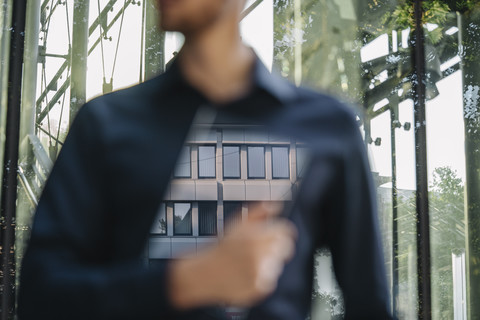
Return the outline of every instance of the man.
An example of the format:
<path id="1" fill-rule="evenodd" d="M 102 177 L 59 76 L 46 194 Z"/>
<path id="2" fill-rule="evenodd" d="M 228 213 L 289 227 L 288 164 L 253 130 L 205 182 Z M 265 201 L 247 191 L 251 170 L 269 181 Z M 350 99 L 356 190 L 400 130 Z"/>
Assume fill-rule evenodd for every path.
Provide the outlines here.
<path id="1" fill-rule="evenodd" d="M 37 210 L 30 243 L 24 259 L 19 297 L 19 317 L 25 319 L 218 319 L 222 316 L 206 307 L 225 304 L 250 307 L 249 319 L 303 320 L 309 313 L 314 250 L 324 244 L 331 248 L 338 280 L 344 292 L 347 319 L 389 319 L 388 295 L 377 228 L 372 187 L 362 143 L 353 114 L 336 100 L 294 86 L 269 74 L 252 51 L 241 42 L 238 23 L 245 0 L 158 0 L 161 27 L 165 30 L 183 32 L 185 43 L 175 62 L 165 74 L 137 86 L 98 98 L 86 104 L 79 112 L 46 186 Z M 308 142 L 311 149 L 311 164 L 299 191 L 291 213 L 291 222 L 278 218 L 267 223 L 266 219 L 279 213 L 262 203 L 252 210 L 249 221 L 223 239 L 218 246 L 201 252 L 194 258 L 165 262 L 157 269 L 146 269 L 138 261 L 159 203 L 171 176 L 177 158 L 197 110 L 208 104 L 219 112 L 267 126 L 272 130 Z"/>

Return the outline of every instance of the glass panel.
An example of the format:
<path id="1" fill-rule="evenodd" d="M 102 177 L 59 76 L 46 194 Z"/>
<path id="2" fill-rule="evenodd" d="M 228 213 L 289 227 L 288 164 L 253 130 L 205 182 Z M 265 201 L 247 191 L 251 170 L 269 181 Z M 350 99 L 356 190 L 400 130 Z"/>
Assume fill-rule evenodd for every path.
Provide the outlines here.
<path id="1" fill-rule="evenodd" d="M 19 161 L 19 181 L 18 186 L 16 240 L 15 246 L 17 259 L 16 264 L 18 278 L 26 242 L 30 235 L 30 229 L 36 207 L 47 178 L 67 135 L 70 126 L 77 112 L 86 101 L 104 93 L 143 81 L 145 73 L 150 70 L 149 66 L 141 67 L 144 49 L 149 46 L 148 40 L 141 47 L 142 21 L 142 7 L 131 1 L 67 1 L 27 1 L 27 7 L 23 77 Z M 0 10 L 0 48 L 1 92 L 4 85 L 3 76 L 8 48 L 4 32 L 7 28 L 4 10 L 9 9 L 11 1 L 3 1 Z M 3 93 L 0 98 L 2 114 L 4 110 Z M 1 141 L 4 142 L 3 131 L 0 129 Z"/>
<path id="2" fill-rule="evenodd" d="M 363 105 L 364 110 L 356 110 L 368 149 L 376 184 L 379 204 L 379 218 L 383 236 L 386 268 L 391 284 L 392 306 L 400 319 L 415 319 L 417 311 L 416 268 L 415 181 L 413 137 L 413 130 L 404 131 L 412 126 L 413 109 L 402 103 L 412 97 L 411 77 L 412 73 L 410 34 L 413 29 L 411 2 L 392 0 L 382 1 L 324 0 L 286 0 L 275 1 L 274 30 L 274 69 L 297 84 L 306 84 L 334 94 L 357 105 Z M 314 310 L 311 319 L 336 318 L 344 315 L 337 285 L 326 285 L 324 281 L 319 281 Z M 296 147 L 297 176 L 301 178 L 304 159 L 303 148 Z M 324 265 L 328 254 L 323 252 L 319 257 L 319 268 L 325 281 Z"/>
<path id="3" fill-rule="evenodd" d="M 3 168 L 5 133 L 5 119 L 7 107 L 8 91 L 8 82 L 9 60 L 11 31 L 10 24 L 11 26 L 12 1 L 4 1 L 0 6 L 0 162 L 1 168 Z M 2 181 L 3 170 L 0 170 L 0 181 Z M 1 188 L 0 186 L 0 196 L 1 194 Z"/>
<path id="4" fill-rule="evenodd" d="M 480 86 L 479 67 L 480 60 L 478 56 L 480 31 L 480 4 L 476 1 L 443 1 L 438 1 L 436 8 L 430 8 L 433 15 L 430 20 L 425 21 L 424 30 L 426 34 L 427 75 L 430 80 L 427 84 L 428 101 L 426 107 L 428 166 L 431 252 L 432 319 L 475 319 L 480 317 L 480 310 L 478 303 L 480 297 L 479 270 L 480 247 L 478 243 L 480 226 L 478 218 L 479 208 L 478 170 L 480 158 L 478 154 L 479 138 L 479 90 Z"/>
<path id="5" fill-rule="evenodd" d="M 199 202 L 198 205 L 199 227 L 199 235 L 217 235 L 217 202 Z"/>
<path id="6" fill-rule="evenodd" d="M 265 156 L 264 147 L 248 147 L 248 178 L 265 178 Z"/>
<path id="7" fill-rule="evenodd" d="M 417 291 L 416 259 L 417 255 L 416 250 L 416 220 L 415 185 L 416 181 L 414 173 L 415 171 L 415 155 L 414 134 L 413 130 L 404 130 L 409 128 L 409 123 L 413 123 L 413 100 L 404 100 L 398 107 L 398 124 L 403 124 L 403 128 L 395 128 L 396 122 L 392 122 L 395 145 L 392 145 L 392 153 L 396 155 L 395 193 L 392 200 L 396 205 L 393 212 L 394 218 L 392 222 L 394 230 L 391 250 L 398 253 L 394 257 L 392 268 L 393 272 L 393 277 L 397 279 L 398 285 L 393 288 L 395 295 L 398 295 L 398 300 L 396 301 L 398 318 L 407 318 L 416 317 Z"/>
<path id="8" fill-rule="evenodd" d="M 223 164 L 224 178 L 240 178 L 240 146 L 223 146 Z"/>
<path id="9" fill-rule="evenodd" d="M 0 169 L 0 181 L 2 181 L 0 188 L 0 197 L 1 199 L 5 181 L 3 180 L 6 131 L 6 113 L 8 107 L 9 81 L 10 41 L 13 32 L 12 23 L 12 10 L 13 0 L 1 1 L 0 8 Z M 0 222 L 1 234 L 0 247 L 3 247 L 0 253 L 1 264 L 3 271 L 10 270 L 13 274 L 16 270 L 12 270 L 11 262 L 18 264 L 21 258 L 16 249 L 13 258 L 10 249 L 13 245 L 10 239 L 6 240 L 5 234 L 8 234 L 7 229 L 10 229 L 12 233 L 14 232 L 16 238 L 24 236 L 23 229 L 22 221 L 14 220 L 15 225 L 9 225 L 5 219 L 5 214 L 2 207 L 2 212 Z M 14 294 L 16 286 L 8 287 L 7 286 L 3 272 L 0 274 L 2 305 L 2 315 L 8 318 L 12 318 L 10 311 L 11 303 L 6 302 L 5 296 Z M 12 275 L 8 281 L 10 285 L 14 281 Z M 9 299 L 11 302 L 15 299 Z"/>
<path id="10" fill-rule="evenodd" d="M 192 235 L 192 209 L 190 203 L 174 203 L 174 235 Z"/>
<path id="11" fill-rule="evenodd" d="M 412 17 L 411 0 L 264 0 L 242 23 L 242 35 L 256 50 L 263 61 L 297 84 L 306 84 L 333 93 L 364 107 L 365 117 L 360 120 L 368 147 L 377 189 L 387 268 L 392 288 L 392 305 L 400 319 L 415 319 L 417 306 L 414 140 L 411 47 Z M 164 48 L 164 35 L 152 36 L 155 25 L 153 10 L 143 10 L 137 4 L 151 6 L 151 2 L 98 1 L 86 6 L 74 6 L 74 1 L 62 1 L 27 1 L 32 16 L 27 17 L 22 105 L 22 119 L 16 237 L 17 267 L 23 255 L 24 241 L 28 238 L 32 216 L 50 169 L 58 154 L 73 118 L 81 105 L 90 98 L 141 81 L 159 71 L 174 56 L 184 39 L 178 34 L 169 34 Z M 478 174 L 480 135 L 480 57 L 480 4 L 476 1 L 424 0 L 426 42 L 428 167 L 432 254 L 432 298 L 434 319 L 476 319 L 480 316 L 480 247 L 480 178 Z M 0 13 L 0 160 L 3 161 L 4 121 L 6 98 L 11 1 L 3 1 Z M 192 234 L 192 209 L 190 204 L 177 202 L 174 206 L 174 234 Z M 265 178 L 265 147 L 249 147 L 247 155 L 248 177 Z M 238 146 L 224 146 L 224 178 L 239 178 L 241 160 Z M 333 285 L 327 289 L 319 287 L 329 318 L 341 317 L 342 309 L 337 288 Z M 198 151 L 198 177 L 215 177 L 215 163 L 208 159 L 215 147 Z M 182 151 L 174 176 L 188 178 L 192 176 L 190 147 Z M 234 225 L 241 220 L 241 202 L 224 202 L 224 219 Z M 275 163 L 275 154 L 286 152 L 272 148 L 273 177 L 285 177 L 285 166 Z M 298 147 L 296 151 L 297 176 L 302 176 L 305 149 Z M 86 38 L 71 42 L 83 27 L 92 29 Z M 81 44 L 88 45 L 88 56 L 78 55 Z M 159 223 L 155 228 L 159 234 L 165 234 L 167 228 Z M 160 208 L 158 223 L 166 219 L 166 211 Z M 180 201 L 192 201 L 186 191 Z M 146 21 L 144 35 L 140 21 Z M 312 319 L 320 318 L 320 314 L 313 314 Z"/>
<path id="12" fill-rule="evenodd" d="M 224 208 L 224 216 L 225 232 L 227 232 L 242 222 L 242 202 L 224 202 L 223 206 Z"/>
<path id="13" fill-rule="evenodd" d="M 272 147 L 272 174 L 273 178 L 289 178 L 289 147 Z"/>
<path id="14" fill-rule="evenodd" d="M 459 1 L 450 3 L 450 9 L 462 13 L 458 18 L 458 37 L 461 45 L 458 49 L 462 59 L 463 105 L 463 114 L 465 138 L 465 212 L 466 254 L 466 265 L 467 319 L 474 319 L 480 318 L 480 268 L 480 177 L 479 173 L 480 163 L 480 65 L 480 3 L 476 1 Z M 456 296 L 455 305 L 455 314 L 463 313 L 458 302 L 464 292 L 460 290 L 462 282 L 456 282 L 455 287 Z M 461 126 L 456 127 L 450 122 L 447 128 L 456 129 L 452 139 L 458 139 Z M 455 106 L 460 102 L 457 97 Z M 458 91 L 453 86 L 451 91 Z M 461 170 L 456 174 L 461 177 Z M 462 252 L 455 252 L 456 257 Z M 456 279 L 458 279 L 458 273 L 455 273 Z M 453 248 L 458 244 L 453 244 Z M 448 43 L 447 38 L 444 42 Z"/>
<path id="15" fill-rule="evenodd" d="M 166 205 L 165 203 L 161 203 L 159 207 L 158 213 L 152 225 L 150 233 L 155 234 L 159 234 L 166 235 L 167 233 L 167 220 L 166 209 Z"/>
<path id="16" fill-rule="evenodd" d="M 198 158 L 199 178 L 215 178 L 216 174 L 215 173 L 215 167 L 216 157 L 215 153 L 216 151 L 214 146 L 198 146 Z"/>
<path id="17" fill-rule="evenodd" d="M 177 162 L 174 172 L 174 177 L 181 178 L 190 178 L 191 176 L 191 150 L 190 146 L 184 146 L 182 149 Z"/>
<path id="18" fill-rule="evenodd" d="M 303 171 L 304 171 L 307 159 L 307 150 L 306 148 L 297 146 L 296 151 L 296 163 L 297 177 L 299 178 L 303 177 Z"/>

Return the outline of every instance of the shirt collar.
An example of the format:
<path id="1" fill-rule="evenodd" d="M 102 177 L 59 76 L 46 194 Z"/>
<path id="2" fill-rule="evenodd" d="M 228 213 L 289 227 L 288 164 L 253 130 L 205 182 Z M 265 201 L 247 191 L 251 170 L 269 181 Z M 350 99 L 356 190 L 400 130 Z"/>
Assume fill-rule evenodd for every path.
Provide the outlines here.
<path id="1" fill-rule="evenodd" d="M 282 104 L 286 104 L 296 97 L 296 93 L 294 85 L 293 85 L 285 79 L 277 75 L 270 73 L 268 70 L 255 53 L 255 59 L 252 72 L 252 93 L 257 89 L 263 90 L 277 100 Z M 188 83 L 181 73 L 178 61 L 174 60 L 167 69 L 163 76 L 158 77 L 163 78 L 166 83 L 163 84 L 163 88 L 166 93 L 171 92 L 171 90 L 178 86 L 185 86 L 195 91 L 207 101 L 205 97 Z"/>
<path id="2" fill-rule="evenodd" d="M 270 73 L 268 70 L 258 57 L 259 56 L 255 55 L 255 60 L 252 74 L 253 78 L 253 86 L 262 89 L 278 100 L 280 102 L 285 104 L 290 101 L 296 96 L 296 92 L 293 85 L 283 78 L 275 74 Z"/>

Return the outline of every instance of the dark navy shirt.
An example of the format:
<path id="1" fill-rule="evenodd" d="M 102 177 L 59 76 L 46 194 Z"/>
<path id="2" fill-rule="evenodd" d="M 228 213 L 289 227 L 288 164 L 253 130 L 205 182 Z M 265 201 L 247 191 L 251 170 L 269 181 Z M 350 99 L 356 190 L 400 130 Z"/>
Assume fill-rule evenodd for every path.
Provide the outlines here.
<path id="1" fill-rule="evenodd" d="M 146 268 L 140 259 L 154 218 L 197 109 L 201 106 L 213 104 L 184 80 L 175 62 L 166 73 L 136 86 L 99 97 L 89 102 L 79 111 L 43 192 L 35 217 L 31 238 L 22 266 L 18 313 L 21 319 L 216 319 L 212 311 L 194 310 L 186 314 L 179 313 L 170 304 L 166 287 L 168 276 L 168 261 L 153 269 Z M 295 223 L 299 234 L 295 257 L 286 266 L 274 294 L 250 310 L 249 319 L 305 320 L 310 310 L 313 276 L 313 257 L 316 249 L 325 246 L 331 249 L 335 273 L 344 295 L 346 319 L 390 319 L 388 291 L 378 227 L 374 188 L 362 139 L 352 110 L 332 97 L 297 87 L 272 74 L 257 60 L 252 71 L 252 88 L 248 95 L 230 103 L 216 107 L 221 115 L 266 126 L 271 130 L 306 142 L 310 151 L 310 165 L 298 190 L 289 218 Z"/>

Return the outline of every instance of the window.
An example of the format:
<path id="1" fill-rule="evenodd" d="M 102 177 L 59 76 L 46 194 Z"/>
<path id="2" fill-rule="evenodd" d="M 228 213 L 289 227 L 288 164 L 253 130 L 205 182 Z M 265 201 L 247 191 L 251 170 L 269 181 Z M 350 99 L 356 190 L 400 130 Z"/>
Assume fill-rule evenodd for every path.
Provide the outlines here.
<path id="1" fill-rule="evenodd" d="M 190 203 L 174 203 L 174 235 L 192 235 L 192 216 L 191 212 L 192 212 Z"/>
<path id="2" fill-rule="evenodd" d="M 166 235 L 167 233 L 167 222 L 166 209 L 166 205 L 165 203 L 161 203 L 159 207 L 159 209 L 151 228 L 150 233 L 155 234 Z"/>
<path id="3" fill-rule="evenodd" d="M 216 155 L 216 151 L 214 146 L 198 146 L 198 168 L 199 172 L 198 174 L 199 178 L 216 178 L 215 169 Z"/>
<path id="4" fill-rule="evenodd" d="M 217 234 L 217 202 L 199 202 L 198 205 L 199 227 L 199 235 L 208 236 L 212 236 Z"/>
<path id="5" fill-rule="evenodd" d="M 289 147 L 272 147 L 272 178 L 289 178 Z"/>
<path id="6" fill-rule="evenodd" d="M 240 146 L 223 146 L 223 172 L 224 178 L 240 178 Z"/>
<path id="7" fill-rule="evenodd" d="M 191 150 L 190 146 L 184 146 L 181 151 L 175 168 L 174 171 L 174 177 L 179 178 L 190 178 L 191 176 Z"/>
<path id="8" fill-rule="evenodd" d="M 231 201 L 233 202 L 224 202 L 224 221 L 225 231 L 227 232 L 233 228 L 234 228 L 240 224 L 242 220 L 242 202 L 235 202 Z"/>
<path id="9" fill-rule="evenodd" d="M 265 149 L 262 145 L 262 147 L 253 146 L 255 147 L 248 147 L 248 155 L 247 153 L 248 161 L 248 178 L 265 178 Z"/>
<path id="10" fill-rule="evenodd" d="M 297 177 L 299 178 L 303 177 L 304 172 L 303 171 L 305 170 L 306 158 L 306 148 L 302 147 L 297 147 L 296 150 L 296 159 Z"/>

